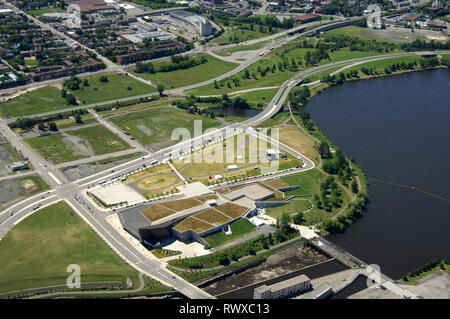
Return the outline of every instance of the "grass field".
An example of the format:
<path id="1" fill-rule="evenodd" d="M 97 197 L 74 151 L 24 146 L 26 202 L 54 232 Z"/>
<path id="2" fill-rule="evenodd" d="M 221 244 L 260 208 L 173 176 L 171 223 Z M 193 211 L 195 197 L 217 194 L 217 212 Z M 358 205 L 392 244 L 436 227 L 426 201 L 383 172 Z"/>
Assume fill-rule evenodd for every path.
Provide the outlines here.
<path id="1" fill-rule="evenodd" d="M 65 271 L 69 264 L 78 264 L 81 269 L 81 282 L 116 281 L 124 281 L 129 277 L 135 279 L 137 272 L 129 266 L 107 246 L 83 220 L 63 201 L 50 206 L 40 209 L 13 228 L 0 242 L 0 292 L 5 292 L 47 286 L 65 284 L 69 274 Z"/>
<path id="2" fill-rule="evenodd" d="M 264 41 L 249 45 L 240 45 L 233 47 L 225 49 L 215 52 L 217 55 L 224 56 L 228 56 L 228 52 L 229 53 L 231 54 L 235 52 L 246 51 L 257 50 L 262 48 L 269 42 L 267 41 Z"/>
<path id="3" fill-rule="evenodd" d="M 25 65 L 29 67 L 34 67 L 39 65 L 39 61 L 33 58 L 34 59 L 25 59 L 24 62 L 25 60 Z"/>
<path id="4" fill-rule="evenodd" d="M 249 74 L 255 74 L 257 79 L 251 77 L 248 79 L 243 79 L 244 71 L 240 72 L 233 77 L 241 80 L 239 86 L 237 86 L 229 79 L 224 80 L 219 83 L 221 85 L 218 89 L 212 84 L 206 85 L 186 92 L 185 93 L 203 96 L 204 95 L 218 95 L 247 89 L 271 86 L 276 86 L 280 85 L 294 74 L 303 68 L 291 69 L 284 69 L 281 71 L 277 69 L 273 73 L 270 71 L 264 76 L 259 75 L 258 68 L 264 69 L 268 67 L 272 68 L 274 64 L 276 66 L 285 59 L 291 60 L 293 58 L 297 61 L 302 60 L 308 51 L 312 51 L 312 49 L 297 48 L 293 49 L 286 53 L 283 53 L 283 51 L 290 48 L 297 43 L 289 43 L 282 47 L 273 50 L 262 59 L 248 67 Z M 225 83 L 230 82 L 230 87 Z"/>
<path id="5" fill-rule="evenodd" d="M 220 95 L 224 93 L 229 93 L 254 88 L 273 86 L 279 86 L 285 81 L 289 79 L 294 75 L 305 69 L 311 67 L 305 67 L 304 62 L 304 58 L 308 51 L 312 53 L 313 49 L 307 48 L 297 48 L 298 40 L 287 44 L 268 53 L 265 57 L 247 68 L 250 75 L 255 74 L 256 79 L 252 76 L 244 79 L 244 70 L 234 76 L 218 82 L 218 88 L 213 84 L 209 84 L 198 88 L 186 91 L 187 94 L 193 94 L 197 96 L 214 95 Z M 373 52 L 351 51 L 347 48 L 343 48 L 329 53 L 330 59 L 321 60 L 317 65 L 322 65 L 344 60 L 378 55 L 381 53 Z M 282 70 L 278 70 L 278 64 L 287 61 L 291 63 L 293 58 L 297 63 L 302 62 L 301 66 L 283 68 Z M 257 69 L 263 70 L 267 68 L 271 68 L 263 77 Z M 240 84 L 236 86 L 232 79 L 240 79 Z M 272 67 L 276 65 L 274 72 L 272 72 Z"/>
<path id="6" fill-rule="evenodd" d="M 258 106 L 258 104 L 267 105 L 271 100 L 274 96 L 278 90 L 278 88 L 273 88 L 271 89 L 257 90 L 255 91 L 236 94 L 231 95 L 233 98 L 238 96 L 242 98 L 247 100 L 249 104 L 251 104 L 255 106 Z"/>
<path id="7" fill-rule="evenodd" d="M 115 152 L 131 148 L 132 147 L 112 132 L 102 125 L 92 126 L 93 127 L 83 128 L 78 130 L 68 131 L 68 134 L 80 137 L 91 146 L 95 154 L 95 155 L 99 155 L 108 153 Z"/>
<path id="8" fill-rule="evenodd" d="M 19 191 L 19 195 L 24 197 L 26 196 L 30 196 L 45 190 L 49 189 L 49 187 L 41 177 L 37 175 L 32 175 L 30 176 L 20 177 L 14 180 L 18 187 Z M 24 186 L 29 185 L 28 188 Z"/>
<path id="9" fill-rule="evenodd" d="M 226 32 L 222 35 L 215 39 L 210 42 L 211 44 L 224 45 L 232 43 L 240 43 L 248 40 L 257 39 L 279 32 L 279 30 L 275 28 L 273 29 L 273 33 L 265 32 L 259 32 L 255 26 L 255 30 L 238 29 L 228 28 Z"/>
<path id="10" fill-rule="evenodd" d="M 132 73 L 138 76 L 157 84 L 162 84 L 167 89 L 187 86 L 188 85 L 202 82 L 228 72 L 238 66 L 238 64 L 221 60 L 209 55 L 203 55 L 208 60 L 207 62 L 188 69 L 179 70 L 168 72 L 159 72 L 154 74 L 146 73 Z M 154 63 L 155 67 L 169 63 L 170 59 Z M 128 70 L 131 72 L 135 69 L 132 67 Z"/>
<path id="11" fill-rule="evenodd" d="M 234 222 L 229 225 L 232 234 L 226 235 L 223 231 L 219 231 L 210 235 L 203 237 L 208 243 L 212 247 L 218 247 L 238 239 L 254 231 L 255 227 L 249 220 L 245 218 L 241 218 Z"/>
<path id="12" fill-rule="evenodd" d="M 192 135 L 194 132 L 194 120 L 201 120 L 203 130 L 208 128 L 220 126 L 220 121 L 202 116 L 188 113 L 186 111 L 169 107 L 156 107 L 151 109 L 119 116 L 111 117 L 110 120 L 124 130 L 134 137 L 142 144 L 146 145 L 164 142 L 165 145 L 170 145 L 179 141 L 171 141 L 171 135 L 174 129 L 179 128 L 187 128 Z M 144 131 L 138 127 L 145 128 Z"/>
<path id="13" fill-rule="evenodd" d="M 285 192 L 285 196 L 296 195 L 312 195 L 320 193 L 320 184 L 324 182 L 328 175 L 317 169 L 313 169 L 297 174 L 280 177 L 290 185 L 299 185 L 298 189 Z M 329 212 L 325 210 L 315 207 L 304 214 L 305 225 L 312 225 L 317 224 L 328 218 L 332 217 L 335 214 L 341 209 L 340 207 L 336 208 L 335 207 Z M 342 193 L 341 197 L 342 201 L 341 208 L 350 202 L 350 195 L 340 186 L 338 186 Z M 295 213 L 295 205 L 293 204 L 292 209 Z"/>
<path id="14" fill-rule="evenodd" d="M 152 93 L 157 91 L 155 87 L 149 85 L 124 74 L 120 75 L 116 73 L 104 73 L 106 74 L 92 76 L 84 78 L 88 80 L 89 84 L 87 87 L 81 86 L 81 88 L 72 92 L 77 98 L 80 104 L 90 104 L 105 101 Z M 105 76 L 108 78 L 108 82 L 101 82 L 100 80 L 101 76 Z M 129 86 L 131 89 L 127 90 Z"/>
<path id="15" fill-rule="evenodd" d="M 56 133 L 48 136 L 38 137 L 33 138 L 24 140 L 29 145 L 42 156 L 45 158 L 47 158 L 56 164 L 88 157 L 80 153 L 72 146 L 63 141 L 64 136 L 60 133 Z"/>
<path id="16" fill-rule="evenodd" d="M 303 212 L 309 209 L 310 209 L 310 203 L 308 199 L 297 199 L 293 198 L 288 204 L 282 206 L 272 207 L 267 208 L 267 215 L 272 216 L 270 217 L 276 218 L 281 217 L 283 213 L 287 213 L 290 215 L 294 215 L 298 213 L 299 212 Z"/>
<path id="17" fill-rule="evenodd" d="M 44 86 L 46 87 L 39 88 L 6 102 L 0 103 L 0 114 L 3 116 L 21 116 L 52 111 L 72 107 L 66 103 L 65 99 L 61 97 L 60 90 L 51 86 Z"/>
<path id="18" fill-rule="evenodd" d="M 340 28 L 328 31 L 326 33 L 335 34 L 343 34 L 354 37 L 358 37 L 363 39 L 370 40 L 374 39 L 376 40 L 394 43 L 397 42 L 408 42 L 412 41 L 416 39 L 427 40 L 426 37 L 420 35 L 416 33 L 412 33 L 408 30 L 409 31 L 403 30 L 399 31 L 399 30 L 386 29 L 378 30 L 366 28 L 355 26 L 348 26 L 346 27 Z"/>
<path id="19" fill-rule="evenodd" d="M 46 7 L 38 9 L 27 10 L 28 13 L 35 17 L 41 15 L 45 13 L 56 13 L 54 12 L 62 13 L 66 12 L 66 9 L 62 9 L 58 7 Z"/>
<path id="20" fill-rule="evenodd" d="M 89 115 L 82 116 L 82 123 L 77 123 L 75 119 L 73 118 L 66 119 L 55 121 L 55 123 L 59 129 L 63 129 L 71 127 L 80 126 L 93 123 L 98 123 L 97 119 L 93 118 L 92 114 L 87 114 Z"/>
<path id="21" fill-rule="evenodd" d="M 257 141 L 255 137 L 244 134 L 229 138 L 221 143 L 217 143 L 207 147 L 201 151 L 192 154 L 184 159 L 178 159 L 174 161 L 174 165 L 180 173 L 188 179 L 197 179 L 207 185 L 216 181 L 208 176 L 219 174 L 226 180 L 231 179 L 233 180 L 242 177 L 260 175 L 263 168 L 267 169 L 272 168 L 275 170 L 281 170 L 303 164 L 299 160 L 289 155 L 285 158 L 270 162 L 266 160 L 264 145 L 258 145 L 260 141 Z M 236 165 L 239 169 L 228 171 L 228 165 Z M 265 147 L 270 148 L 269 144 Z"/>
<path id="22" fill-rule="evenodd" d="M 64 140 L 67 136 L 76 136 L 82 139 L 82 143 L 85 146 L 90 147 L 95 155 L 99 155 L 131 148 L 130 146 L 102 125 L 98 125 L 92 127 L 84 128 L 77 130 L 68 131 L 64 133 L 55 133 L 48 136 L 36 137 L 24 140 L 42 156 L 49 159 L 56 164 L 88 157 L 88 155 L 84 153 L 74 145 L 69 143 Z"/>
<path id="23" fill-rule="evenodd" d="M 384 73 L 384 68 L 386 67 L 390 67 L 392 64 L 405 62 L 407 64 L 414 61 L 418 63 L 422 58 L 418 56 L 406 56 L 408 57 L 403 57 L 397 58 L 387 59 L 360 64 L 356 66 L 349 68 L 345 70 L 346 73 L 351 71 L 352 70 L 359 70 L 363 67 L 370 69 L 371 68 L 379 72 L 383 71 Z M 363 78 L 365 75 L 361 72 L 359 72 L 359 76 Z"/>
<path id="24" fill-rule="evenodd" d="M 315 149 L 316 142 L 302 131 L 301 129 L 295 126 L 279 126 L 279 138 L 280 142 L 287 145 L 291 147 L 315 162 L 317 165 L 320 160 L 320 156 L 316 148 Z"/>
<path id="25" fill-rule="evenodd" d="M 126 177 L 126 179 L 125 183 L 128 184 L 132 183 L 141 179 L 145 177 L 150 177 L 161 174 L 166 174 L 171 173 L 171 171 L 170 167 L 166 164 L 160 164 L 155 166 L 151 167 L 139 172 Z"/>
<path id="26" fill-rule="evenodd" d="M 281 124 L 289 118 L 290 116 L 288 112 L 281 112 L 283 113 L 279 113 L 273 117 L 270 118 L 259 124 L 258 125 L 257 127 L 267 127 L 267 128 L 271 127 L 275 127 Z"/>

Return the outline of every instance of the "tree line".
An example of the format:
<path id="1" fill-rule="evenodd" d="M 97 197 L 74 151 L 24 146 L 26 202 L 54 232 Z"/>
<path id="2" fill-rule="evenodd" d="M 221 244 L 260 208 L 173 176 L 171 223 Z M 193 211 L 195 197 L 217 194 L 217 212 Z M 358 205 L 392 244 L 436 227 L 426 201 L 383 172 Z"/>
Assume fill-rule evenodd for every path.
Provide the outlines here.
<path id="1" fill-rule="evenodd" d="M 137 62 L 134 71 L 137 73 L 149 73 L 153 74 L 159 72 L 169 72 L 178 70 L 191 68 L 196 66 L 208 62 L 207 58 L 203 56 L 196 58 L 185 57 L 178 55 L 172 55 L 171 58 L 171 63 L 160 65 L 159 67 L 155 67 L 151 62 L 147 63 Z"/>

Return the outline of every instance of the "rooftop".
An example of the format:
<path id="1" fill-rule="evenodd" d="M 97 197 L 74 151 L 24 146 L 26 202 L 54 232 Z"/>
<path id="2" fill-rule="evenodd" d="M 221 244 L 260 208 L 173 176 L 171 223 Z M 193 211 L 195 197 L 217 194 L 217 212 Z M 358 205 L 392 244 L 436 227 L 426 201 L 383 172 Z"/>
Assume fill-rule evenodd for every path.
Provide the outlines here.
<path id="1" fill-rule="evenodd" d="M 274 195 L 274 192 L 258 184 L 250 184 L 250 185 L 239 188 L 232 191 L 224 194 L 224 198 L 225 197 L 230 200 L 237 200 L 242 197 L 245 196 L 253 201 L 261 200 L 265 199 Z"/>
<path id="2" fill-rule="evenodd" d="M 201 196 L 203 195 L 212 194 L 213 192 L 206 186 L 203 183 L 199 182 L 195 182 L 193 183 L 187 184 L 175 187 L 181 192 L 181 193 L 187 197 Z"/>
<path id="3" fill-rule="evenodd" d="M 199 234 L 227 223 L 242 216 L 248 209 L 247 208 L 230 202 L 226 202 L 226 203 L 219 206 L 212 207 L 208 209 L 192 215 L 182 221 L 175 226 L 174 229 L 180 232 L 184 232 L 188 230 L 191 230 Z"/>
<path id="4" fill-rule="evenodd" d="M 88 191 L 90 193 L 106 205 L 114 205 L 122 203 L 134 204 L 144 202 L 145 198 L 139 193 L 130 187 L 122 183 L 117 183 L 108 184 L 96 186 L 96 187 Z"/>
<path id="5" fill-rule="evenodd" d="M 301 275 L 284 281 L 279 282 L 269 286 L 271 288 L 272 292 L 278 291 L 292 286 L 298 284 L 310 281 L 310 278 L 305 275 Z"/>

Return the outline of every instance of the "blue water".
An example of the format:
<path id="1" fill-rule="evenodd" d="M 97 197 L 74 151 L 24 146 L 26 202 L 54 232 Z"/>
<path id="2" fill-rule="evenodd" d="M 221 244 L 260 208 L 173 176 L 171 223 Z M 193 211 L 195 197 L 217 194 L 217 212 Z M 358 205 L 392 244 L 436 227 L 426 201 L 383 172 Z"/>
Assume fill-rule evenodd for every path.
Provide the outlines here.
<path id="1" fill-rule="evenodd" d="M 329 88 L 320 94 L 311 99 L 307 106 L 312 118 L 328 138 L 336 145 L 342 148 L 346 155 L 354 157 L 369 177 L 407 185 L 412 185 L 450 200 L 450 142 L 450 71 L 443 69 L 431 71 L 411 73 L 382 78 L 345 83 L 341 86 Z M 329 239 L 366 262 L 380 265 L 382 272 L 394 278 L 399 278 L 405 273 L 435 258 L 450 258 L 450 203 L 418 192 L 373 181 L 369 187 L 370 201 L 366 215 L 353 225 L 344 234 L 332 235 Z"/>

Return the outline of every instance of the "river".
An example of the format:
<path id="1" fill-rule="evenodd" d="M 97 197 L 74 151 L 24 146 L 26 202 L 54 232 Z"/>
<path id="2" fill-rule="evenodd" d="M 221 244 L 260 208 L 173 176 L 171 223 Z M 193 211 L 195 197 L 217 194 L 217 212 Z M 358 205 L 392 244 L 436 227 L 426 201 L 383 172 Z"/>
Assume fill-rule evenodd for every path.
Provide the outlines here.
<path id="1" fill-rule="evenodd" d="M 312 98 L 306 107 L 324 134 L 348 156 L 353 157 L 365 171 L 368 177 L 404 185 L 411 185 L 446 199 L 450 199 L 450 142 L 450 71 L 442 69 L 432 71 L 418 72 L 368 80 L 350 82 L 331 88 Z M 370 202 L 365 215 L 343 233 L 329 236 L 330 240 L 366 262 L 380 265 L 382 272 L 395 279 L 435 258 L 450 258 L 450 202 L 417 191 L 371 180 L 369 188 Z"/>

